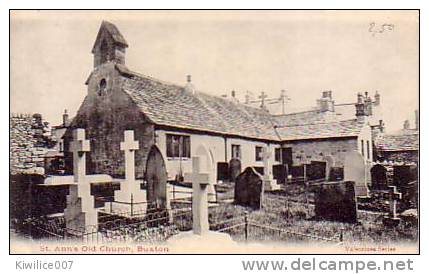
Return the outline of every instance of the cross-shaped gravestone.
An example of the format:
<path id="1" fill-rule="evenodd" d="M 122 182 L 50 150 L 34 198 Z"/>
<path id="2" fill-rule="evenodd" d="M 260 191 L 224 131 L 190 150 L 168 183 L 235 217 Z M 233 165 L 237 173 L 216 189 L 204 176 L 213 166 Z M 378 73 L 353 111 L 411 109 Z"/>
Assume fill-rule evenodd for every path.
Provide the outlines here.
<path id="1" fill-rule="evenodd" d="M 126 130 L 124 133 L 124 142 L 120 142 L 120 149 L 124 151 L 125 155 L 125 178 L 127 182 L 131 182 L 135 180 L 135 151 L 139 149 L 139 142 L 134 140 L 134 131 L 132 130 Z"/>
<path id="2" fill-rule="evenodd" d="M 390 214 L 389 218 L 395 219 L 397 218 L 397 214 L 396 210 L 397 205 L 397 201 L 401 199 L 402 198 L 402 194 L 399 192 L 397 192 L 397 190 L 396 186 L 389 186 L 389 196 Z"/>
<path id="3" fill-rule="evenodd" d="M 262 152 L 262 156 L 264 165 L 264 179 L 269 179 L 271 178 L 271 174 L 269 166 L 269 160 L 271 156 L 271 151 L 269 147 L 264 147 Z"/>
<path id="4" fill-rule="evenodd" d="M 207 197 L 208 193 L 209 177 L 209 173 L 206 171 L 202 171 L 200 167 L 204 167 L 208 166 L 203 162 L 203 157 L 192 157 L 192 182 L 193 190 L 192 201 L 193 223 L 193 233 L 199 235 L 205 234 L 209 231 L 208 212 L 208 204 Z"/>
<path id="5" fill-rule="evenodd" d="M 90 141 L 85 139 L 85 130 L 81 128 L 73 130 L 73 140 L 70 144 L 70 150 L 73 154 L 73 166 L 74 182 L 81 182 L 84 180 L 86 173 L 86 152 L 90 152 Z"/>
<path id="6" fill-rule="evenodd" d="M 257 97 L 261 99 L 261 108 L 264 108 L 265 106 L 265 100 L 268 96 L 262 91 L 260 96 Z"/>

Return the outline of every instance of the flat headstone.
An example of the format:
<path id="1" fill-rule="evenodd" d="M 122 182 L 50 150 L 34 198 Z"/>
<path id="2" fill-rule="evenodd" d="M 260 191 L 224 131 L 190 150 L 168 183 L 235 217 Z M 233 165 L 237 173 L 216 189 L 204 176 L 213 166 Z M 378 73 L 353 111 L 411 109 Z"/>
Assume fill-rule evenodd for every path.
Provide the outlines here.
<path id="1" fill-rule="evenodd" d="M 332 182 L 320 184 L 312 188 L 315 194 L 314 198 L 315 202 L 315 217 L 325 220 L 353 223 L 357 222 L 357 206 L 356 199 L 354 182 L 347 181 L 345 182 Z"/>
<path id="2" fill-rule="evenodd" d="M 378 189 L 386 189 L 388 185 L 387 184 L 387 168 L 380 164 L 375 164 L 371 169 L 371 184 L 373 188 Z"/>
<path id="3" fill-rule="evenodd" d="M 235 204 L 256 209 L 258 210 L 262 208 L 263 197 L 264 187 L 263 178 L 260 174 L 256 172 L 254 168 L 248 167 L 238 176 L 235 182 L 234 199 Z"/>
<path id="4" fill-rule="evenodd" d="M 242 171 L 241 162 L 239 159 L 235 158 L 234 158 L 230 160 L 229 165 L 229 171 L 230 181 L 235 181 L 235 180 L 241 172 Z"/>
<path id="5" fill-rule="evenodd" d="M 326 162 L 320 161 L 311 161 L 312 162 L 308 165 L 307 166 L 307 171 L 306 169 L 308 181 L 309 180 L 316 180 L 325 179 L 326 177 Z"/>
<path id="6" fill-rule="evenodd" d="M 344 181 L 351 181 L 355 182 L 356 196 L 361 197 L 368 197 L 368 189 L 366 181 L 368 176 L 365 164 L 365 161 L 361 154 L 356 151 L 352 151 L 347 153 L 345 158 L 344 165 Z"/>
<path id="7" fill-rule="evenodd" d="M 325 170 L 325 180 L 328 181 L 329 181 L 330 177 L 330 175 L 332 167 L 334 167 L 335 163 L 334 158 L 330 155 L 326 155 L 323 157 L 323 161 L 326 163 Z"/>
<path id="8" fill-rule="evenodd" d="M 408 183 L 412 181 L 413 176 L 411 172 L 411 166 L 409 165 L 397 165 L 393 166 L 393 184 L 398 187 L 400 188 L 405 187 Z"/>
<path id="9" fill-rule="evenodd" d="M 217 181 L 225 181 L 229 180 L 229 166 L 227 162 L 218 162 L 217 165 Z"/>
<path id="10" fill-rule="evenodd" d="M 289 175 L 288 169 L 288 165 L 284 164 L 279 164 L 277 165 L 273 165 L 273 178 L 277 180 L 277 182 L 281 184 L 285 184 L 287 179 L 288 173 Z"/>

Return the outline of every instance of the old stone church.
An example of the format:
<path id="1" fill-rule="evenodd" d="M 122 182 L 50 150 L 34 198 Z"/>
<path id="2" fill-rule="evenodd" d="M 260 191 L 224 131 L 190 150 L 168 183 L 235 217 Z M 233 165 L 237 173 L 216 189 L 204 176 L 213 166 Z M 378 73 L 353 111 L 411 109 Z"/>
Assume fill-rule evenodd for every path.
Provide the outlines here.
<path id="1" fill-rule="evenodd" d="M 195 155 L 200 146 L 206 147 L 216 167 L 223 163 L 228 163 L 233 157 L 241 160 L 243 171 L 247 166 L 263 167 L 262 151 L 267 147 L 272 154 L 268 161 L 270 167 L 281 163 L 291 165 L 305 160 L 318 160 L 328 155 L 333 156 L 338 165 L 342 164 L 345 154 L 352 150 L 358 150 L 368 161 L 372 161 L 372 149 L 373 133 L 377 125 L 371 123 L 371 100 L 359 93 L 357 102 L 351 104 L 353 114 L 339 118 L 329 100 L 333 94 L 324 93 L 320 109 L 298 123 L 290 121 L 294 116 L 280 116 L 272 115 L 264 109 L 252 107 L 241 103 L 201 92 L 192 85 L 190 75 L 185 86 L 168 83 L 131 71 L 126 65 L 126 50 L 129 46 L 115 25 L 105 21 L 101 25 L 92 50 L 94 57 L 94 68 L 86 82 L 88 93 L 64 136 L 64 150 L 68 149 L 72 128 L 86 128 L 86 136 L 91 142 L 91 151 L 87 159 L 88 173 L 105 173 L 115 176 L 124 176 L 124 157 L 120 147 L 124 130 L 133 129 L 140 147 L 136 154 L 136 175 L 139 179 L 144 177 L 146 160 L 150 149 L 155 145 L 159 149 L 165 160 L 169 179 L 173 180 L 182 174 L 192 171 L 191 157 Z M 335 119 L 311 119 L 322 115 L 336 117 Z M 66 157 L 66 165 L 71 168 L 71 157 Z"/>

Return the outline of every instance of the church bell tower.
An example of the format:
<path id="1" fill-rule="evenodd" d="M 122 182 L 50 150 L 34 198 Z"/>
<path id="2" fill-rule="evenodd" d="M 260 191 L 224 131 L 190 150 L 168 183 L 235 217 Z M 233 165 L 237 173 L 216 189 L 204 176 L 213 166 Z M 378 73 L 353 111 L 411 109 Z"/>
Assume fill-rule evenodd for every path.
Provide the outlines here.
<path id="1" fill-rule="evenodd" d="M 101 65 L 109 62 L 113 62 L 117 64 L 125 64 L 125 52 L 128 45 L 126 41 L 115 25 L 107 21 L 103 21 L 98 32 L 96 40 L 92 49 L 92 52 L 94 56 L 94 67 L 97 67 Z"/>

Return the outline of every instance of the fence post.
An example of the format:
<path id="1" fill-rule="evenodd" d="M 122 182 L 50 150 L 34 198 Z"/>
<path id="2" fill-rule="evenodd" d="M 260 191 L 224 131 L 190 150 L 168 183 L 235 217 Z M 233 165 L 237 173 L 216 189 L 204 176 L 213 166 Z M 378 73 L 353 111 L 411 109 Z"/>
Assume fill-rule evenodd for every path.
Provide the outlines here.
<path id="1" fill-rule="evenodd" d="M 173 184 L 173 200 L 175 200 L 175 184 Z"/>
<path id="2" fill-rule="evenodd" d="M 245 223 L 245 241 L 249 240 L 248 239 L 248 214 L 246 211 L 245 213 L 244 219 Z"/>
<path id="3" fill-rule="evenodd" d="M 131 194 L 131 217 L 133 217 L 133 194 Z"/>

